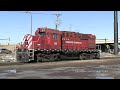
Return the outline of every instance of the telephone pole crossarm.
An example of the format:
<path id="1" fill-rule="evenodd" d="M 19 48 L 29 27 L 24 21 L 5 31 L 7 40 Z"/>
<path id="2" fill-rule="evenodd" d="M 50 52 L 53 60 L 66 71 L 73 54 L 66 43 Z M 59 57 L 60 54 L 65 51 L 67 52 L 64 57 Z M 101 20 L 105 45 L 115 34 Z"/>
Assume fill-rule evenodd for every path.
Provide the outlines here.
<path id="1" fill-rule="evenodd" d="M 63 14 L 52 14 L 56 16 L 56 29 L 57 31 L 59 24 L 60 26 L 60 21 L 59 17 Z"/>

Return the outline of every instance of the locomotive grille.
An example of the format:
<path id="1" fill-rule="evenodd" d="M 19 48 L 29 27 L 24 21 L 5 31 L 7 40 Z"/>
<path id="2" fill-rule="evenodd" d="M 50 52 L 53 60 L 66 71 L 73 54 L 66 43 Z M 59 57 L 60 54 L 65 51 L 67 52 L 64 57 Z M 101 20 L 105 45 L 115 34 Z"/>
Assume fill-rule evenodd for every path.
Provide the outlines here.
<path id="1" fill-rule="evenodd" d="M 81 40 L 82 39 L 89 39 L 89 36 L 85 34 L 82 34 Z"/>

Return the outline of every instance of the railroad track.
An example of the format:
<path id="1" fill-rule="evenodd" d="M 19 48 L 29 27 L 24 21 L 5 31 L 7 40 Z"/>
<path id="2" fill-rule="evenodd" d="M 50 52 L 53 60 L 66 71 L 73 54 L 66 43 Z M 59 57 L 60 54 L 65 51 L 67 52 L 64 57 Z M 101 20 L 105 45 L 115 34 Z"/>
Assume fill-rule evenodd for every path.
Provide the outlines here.
<path id="1" fill-rule="evenodd" d="M 49 62 L 38 62 L 30 63 L 26 63 L 14 62 L 10 62 L 0 63 L 0 66 L 7 66 L 18 65 L 22 65 L 35 64 L 41 64 L 39 63 L 43 64 L 52 63 L 58 62 L 57 63 L 61 62 L 59 63 L 64 62 L 75 61 L 79 61 L 81 60 L 61 60 L 63 61 L 59 61 Z M 105 60 L 109 59 L 109 60 L 113 59 L 117 59 L 120 58 L 120 56 L 118 57 L 101 57 L 100 59 L 96 59 L 86 60 L 82 60 L 80 61 L 82 62 L 86 61 L 84 62 L 88 61 L 86 62 L 94 61 Z"/>

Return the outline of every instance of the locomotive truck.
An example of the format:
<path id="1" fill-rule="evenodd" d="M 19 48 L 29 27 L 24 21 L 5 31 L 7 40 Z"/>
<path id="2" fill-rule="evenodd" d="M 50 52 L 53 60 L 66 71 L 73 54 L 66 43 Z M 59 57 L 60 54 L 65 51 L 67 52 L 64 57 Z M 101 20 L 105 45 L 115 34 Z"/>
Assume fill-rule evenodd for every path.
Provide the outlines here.
<path id="1" fill-rule="evenodd" d="M 18 43 L 16 49 L 17 47 L 16 53 L 16 57 L 17 61 L 22 62 L 27 62 L 36 61 L 40 62 L 45 61 L 57 61 L 65 59 L 67 60 L 70 59 L 75 60 L 73 59 L 81 60 L 94 59 L 98 59 L 100 58 L 100 54 L 98 50 L 96 49 L 96 45 L 95 40 L 96 42 L 96 36 L 91 34 L 85 34 L 77 32 L 66 31 L 62 31 L 54 29 L 52 29 L 45 27 L 46 28 L 40 27 L 42 28 L 39 28 L 35 31 L 35 35 L 26 34 L 23 39 L 23 43 Z"/>

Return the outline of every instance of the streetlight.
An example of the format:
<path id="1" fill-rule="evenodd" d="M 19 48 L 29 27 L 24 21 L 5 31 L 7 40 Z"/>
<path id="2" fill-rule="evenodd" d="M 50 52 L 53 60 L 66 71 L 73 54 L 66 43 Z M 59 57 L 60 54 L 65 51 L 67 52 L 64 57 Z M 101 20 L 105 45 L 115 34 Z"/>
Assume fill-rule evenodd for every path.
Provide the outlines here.
<path id="1" fill-rule="evenodd" d="M 25 13 L 29 13 L 31 17 L 31 36 L 32 34 L 32 13 L 28 11 Z"/>
<path id="2" fill-rule="evenodd" d="M 24 11 L 26 12 L 20 12 L 23 13 L 29 13 L 31 16 L 31 36 L 32 34 L 32 14 L 37 14 L 50 15 L 55 15 L 56 17 L 56 29 L 57 31 L 59 24 L 60 26 L 60 21 L 59 17 L 63 14 L 51 14 L 39 13 L 33 13 L 29 11 Z"/>

